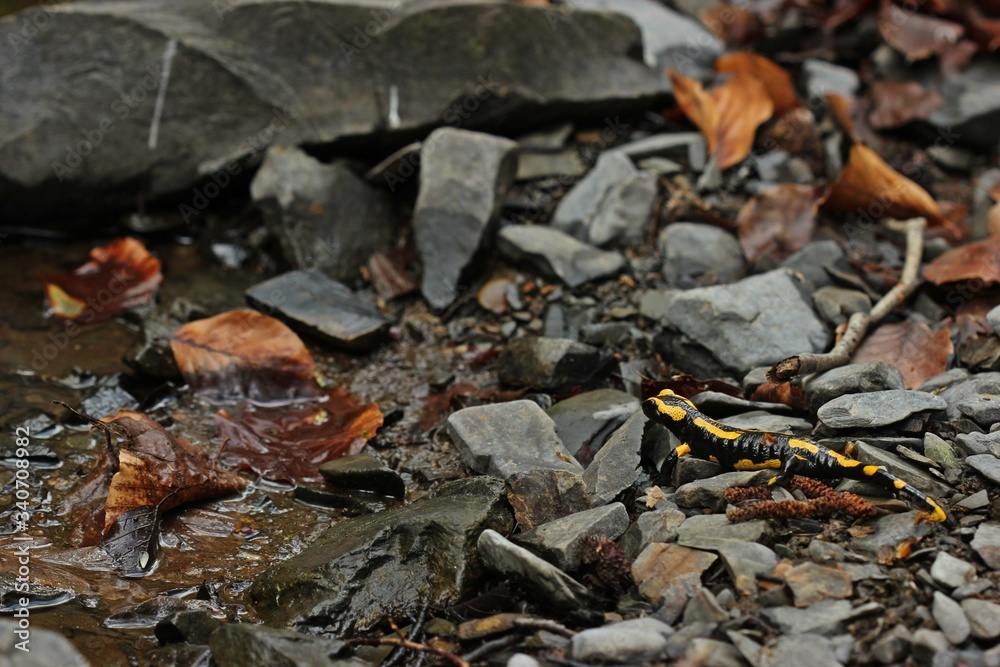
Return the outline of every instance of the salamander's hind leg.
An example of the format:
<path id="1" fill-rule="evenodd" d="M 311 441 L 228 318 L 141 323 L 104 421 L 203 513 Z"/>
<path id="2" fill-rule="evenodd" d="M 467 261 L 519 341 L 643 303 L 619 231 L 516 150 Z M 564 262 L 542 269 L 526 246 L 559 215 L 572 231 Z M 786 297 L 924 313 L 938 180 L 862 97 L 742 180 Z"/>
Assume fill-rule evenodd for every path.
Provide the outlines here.
<path id="1" fill-rule="evenodd" d="M 681 443 L 668 454 L 661 467 L 657 480 L 658 483 L 669 483 L 669 478 L 677 464 L 679 457 L 687 455 L 691 452 L 691 447 L 685 443 Z"/>

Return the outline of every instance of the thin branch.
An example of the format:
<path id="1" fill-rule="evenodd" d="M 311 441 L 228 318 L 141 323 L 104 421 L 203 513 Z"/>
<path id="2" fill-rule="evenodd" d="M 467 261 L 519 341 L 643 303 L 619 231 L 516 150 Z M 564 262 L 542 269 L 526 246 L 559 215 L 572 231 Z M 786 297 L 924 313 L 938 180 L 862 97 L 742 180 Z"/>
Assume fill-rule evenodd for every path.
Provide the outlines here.
<path id="1" fill-rule="evenodd" d="M 554 620 L 526 617 L 513 619 L 513 625 L 520 628 L 526 628 L 544 630 L 564 637 L 571 638 L 577 633 Z"/>
<path id="2" fill-rule="evenodd" d="M 390 645 L 424 653 L 431 653 L 436 655 L 459 667 L 470 667 L 469 662 L 450 652 L 430 645 L 414 641 L 398 636 L 391 636 L 375 639 L 368 639 L 360 638 L 347 640 L 347 644 Z"/>
<path id="3" fill-rule="evenodd" d="M 824 354 L 804 353 L 784 359 L 770 368 L 767 373 L 768 380 L 773 383 L 786 382 L 800 375 L 821 372 L 848 364 L 858 346 L 872 324 L 878 322 L 909 297 L 921 282 L 919 274 L 923 249 L 923 235 L 926 224 L 925 218 L 919 217 L 903 221 L 891 220 L 886 223 L 889 228 L 906 233 L 906 256 L 900 281 L 882 297 L 868 313 L 853 313 L 842 336 L 833 349 Z"/>

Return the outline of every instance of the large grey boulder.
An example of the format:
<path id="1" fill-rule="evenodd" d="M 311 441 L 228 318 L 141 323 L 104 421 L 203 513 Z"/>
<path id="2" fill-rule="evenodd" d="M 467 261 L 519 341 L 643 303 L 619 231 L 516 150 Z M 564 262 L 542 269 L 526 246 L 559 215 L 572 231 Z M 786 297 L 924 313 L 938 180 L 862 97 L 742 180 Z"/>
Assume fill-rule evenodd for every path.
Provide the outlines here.
<path id="1" fill-rule="evenodd" d="M 203 2 L 199 0 L 144 0 L 132 3 L 85 2 L 41 5 L 0 21 L 0 185 L 0 213 L 42 216 L 71 205 L 132 206 L 138 193 L 149 199 L 172 194 L 199 211 L 256 166 L 262 152 L 274 142 L 328 148 L 364 137 L 402 143 L 438 125 L 508 129 L 585 115 L 622 113 L 646 108 L 669 91 L 660 74 L 641 60 L 641 32 L 631 18 L 617 14 L 499 2 L 456 3 L 377 0 L 302 3 L 285 0 Z"/>

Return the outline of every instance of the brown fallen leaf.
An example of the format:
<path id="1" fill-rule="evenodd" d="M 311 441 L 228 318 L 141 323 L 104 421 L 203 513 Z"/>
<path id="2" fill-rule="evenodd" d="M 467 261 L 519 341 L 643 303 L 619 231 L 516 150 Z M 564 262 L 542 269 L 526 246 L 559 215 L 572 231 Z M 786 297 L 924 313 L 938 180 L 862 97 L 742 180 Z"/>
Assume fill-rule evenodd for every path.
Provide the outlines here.
<path id="1" fill-rule="evenodd" d="M 253 310 L 241 309 L 186 324 L 178 329 L 171 340 L 171 347 L 184 380 L 203 397 L 219 402 L 246 399 L 263 404 L 282 403 L 321 396 L 315 378 L 316 366 L 312 356 L 297 334 L 280 321 Z"/>
<path id="2" fill-rule="evenodd" d="M 322 482 L 318 467 L 327 461 L 359 453 L 382 425 L 384 416 L 375 403 L 366 404 L 345 390 L 336 388 L 327 392 L 325 401 L 277 408 L 245 405 L 235 410 L 232 416 L 225 410 L 219 410 L 214 417 L 215 441 L 221 443 L 220 459 L 233 467 L 251 470 L 266 479 L 297 484 Z"/>
<path id="3" fill-rule="evenodd" d="M 870 93 L 874 106 L 869 115 L 869 122 L 874 129 L 890 129 L 900 127 L 915 120 L 924 120 L 944 104 L 944 99 L 936 91 L 928 90 L 915 81 L 878 81 L 872 84 Z"/>
<path id="4" fill-rule="evenodd" d="M 156 507 L 163 513 L 186 504 L 226 496 L 243 490 L 247 484 L 246 480 L 217 466 L 204 451 L 195 447 L 186 439 L 176 438 L 146 415 L 132 410 L 123 409 L 100 422 L 122 440 L 120 448 L 110 447 L 102 452 L 88 476 L 66 496 L 62 513 L 69 514 L 75 536 L 83 547 L 96 544 L 125 512 L 141 507 Z"/>
<path id="5" fill-rule="evenodd" d="M 924 279 L 938 285 L 946 283 L 975 280 L 987 285 L 1000 284 L 1000 237 L 991 236 L 985 239 L 950 249 L 931 262 L 924 270 Z"/>
<path id="6" fill-rule="evenodd" d="M 163 279 L 160 261 L 149 253 L 142 243 L 130 237 L 116 238 L 105 246 L 94 248 L 89 253 L 90 260 L 73 271 L 43 278 L 49 308 L 56 317 L 85 324 L 103 321 L 124 309 L 147 303 L 152 300 Z"/>
<path id="7" fill-rule="evenodd" d="M 936 17 L 918 13 L 908 8 L 901 7 L 888 0 L 882 0 L 880 8 L 878 25 L 883 38 L 888 44 L 898 50 L 911 62 L 942 53 L 961 39 L 966 31 L 960 24 Z"/>
<path id="8" fill-rule="evenodd" d="M 905 388 L 916 389 L 928 379 L 947 370 L 948 361 L 954 350 L 948 327 L 944 326 L 936 330 L 932 330 L 926 324 L 912 320 L 907 320 L 900 323 L 881 325 L 866 337 L 859 346 L 852 359 L 853 363 L 868 361 L 884 361 L 897 367 L 902 374 Z"/>
<path id="9" fill-rule="evenodd" d="M 739 163 L 749 155 L 757 128 L 773 115 L 773 104 L 764 85 L 754 77 L 744 74 L 737 74 L 724 83 L 707 92 L 699 81 L 670 70 L 673 92 L 679 106 L 704 135 L 709 153 L 716 157 L 720 168 L 724 169 Z"/>
<path id="10" fill-rule="evenodd" d="M 772 61 L 755 53 L 742 52 L 721 55 L 716 62 L 716 71 L 722 73 L 730 73 L 736 75 L 744 75 L 757 80 L 763 85 L 772 103 L 774 117 L 780 117 L 788 111 L 802 104 L 796 93 L 793 81 L 787 71 Z"/>
<path id="11" fill-rule="evenodd" d="M 848 163 L 827 192 L 821 205 L 824 210 L 838 212 L 852 212 L 869 219 L 925 217 L 930 224 L 949 225 L 939 206 L 927 191 L 889 166 L 877 153 L 862 144 L 853 144 Z"/>
<path id="12" fill-rule="evenodd" d="M 796 252 L 812 239 L 821 195 L 820 189 L 813 186 L 790 184 L 781 184 L 751 198 L 740 210 L 736 219 L 741 247 L 749 263 L 753 264 L 765 256 L 780 260 Z"/>
<path id="13" fill-rule="evenodd" d="M 703 10 L 700 15 L 701 22 L 718 37 L 731 47 L 747 44 L 758 38 L 762 31 L 762 27 L 757 17 L 746 8 L 733 4 L 724 4 L 720 3 Z"/>
<path id="14" fill-rule="evenodd" d="M 391 300 L 403 295 L 416 291 L 419 287 L 411 269 L 414 259 L 414 251 L 410 248 L 392 250 L 386 254 L 376 253 L 370 256 L 367 266 L 372 283 L 381 299 Z"/>
<path id="15" fill-rule="evenodd" d="M 749 397 L 749 400 L 784 404 L 801 413 L 809 413 L 809 403 L 802 389 L 787 382 L 777 383 L 765 382 L 757 387 Z"/>

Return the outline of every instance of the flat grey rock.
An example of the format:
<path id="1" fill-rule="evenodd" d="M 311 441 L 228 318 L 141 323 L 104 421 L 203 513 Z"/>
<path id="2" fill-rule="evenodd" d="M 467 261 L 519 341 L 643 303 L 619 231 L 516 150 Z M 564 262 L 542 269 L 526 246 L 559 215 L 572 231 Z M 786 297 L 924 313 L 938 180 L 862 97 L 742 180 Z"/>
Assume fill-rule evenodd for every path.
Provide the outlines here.
<path id="1" fill-rule="evenodd" d="M 330 485 L 343 489 L 369 491 L 397 497 L 405 497 L 405 484 L 399 473 L 386 466 L 379 460 L 364 454 L 358 454 L 329 461 L 320 466 L 319 471 Z"/>
<path id="2" fill-rule="evenodd" d="M 713 225 L 688 222 L 676 222 L 665 226 L 658 237 L 658 247 L 663 258 L 662 273 L 667 284 L 674 287 L 685 288 L 730 283 L 744 272 L 746 263 L 739 242 L 733 234 Z"/>
<path id="3" fill-rule="evenodd" d="M 846 323 L 852 314 L 860 312 L 867 312 L 871 309 L 872 303 L 871 298 L 863 292 L 856 290 L 833 286 L 823 286 L 813 294 L 813 298 L 816 309 L 825 321 L 834 326 L 838 326 Z"/>
<path id="4" fill-rule="evenodd" d="M 720 423 L 739 428 L 761 430 L 799 435 L 809 434 L 813 428 L 813 424 L 807 420 L 797 417 L 785 415 L 777 415 L 761 410 L 751 411 L 719 419 Z"/>
<path id="5" fill-rule="evenodd" d="M 911 638 L 911 633 L 905 625 L 900 623 L 884 634 L 872 644 L 872 654 L 880 662 L 887 665 L 901 662 L 909 653 Z"/>
<path id="6" fill-rule="evenodd" d="M 517 166 L 516 143 L 510 140 L 481 133 L 451 128 L 442 128 L 432 132 L 423 145 L 421 152 L 420 188 L 413 215 L 415 244 L 423 269 L 421 288 L 423 294 L 433 308 L 442 309 L 451 304 L 458 295 L 461 283 L 475 267 L 473 261 L 492 239 L 492 235 L 506 192 L 513 182 Z"/>
<path id="7" fill-rule="evenodd" d="M 0 214 L 7 218 L 29 201 L 39 217 L 75 206 L 94 208 L 133 205 L 137 194 L 149 200 L 177 192 L 194 205 L 203 207 L 238 175 L 254 168 L 261 153 L 274 142 L 333 150 L 344 141 L 372 137 L 399 142 L 439 125 L 524 127 L 526 117 L 566 120 L 583 116 L 644 110 L 670 92 L 662 67 L 652 68 L 642 60 L 642 32 L 631 18 L 613 13 L 495 3 L 343 2 L 307 6 L 296 2 L 272 1 L 213 5 L 198 2 L 80 3 L 51 10 L 32 7 L 0 28 L 2 43 L 10 45 L 0 56 L 5 85 L 0 117 Z M 46 26 L 29 40 L 20 31 L 40 17 Z M 62 35 L 99 35 L 84 48 Z M 165 91 L 159 123 L 153 121 L 160 90 Z M 101 86 L 83 85 L 80 72 L 104 82 Z M 698 49 L 710 69 L 714 51 Z M 483 72 L 482 53 L 490 53 L 489 72 Z M 675 32 L 689 24 L 704 29 L 690 20 L 675 23 Z M 233 113 L 218 113 L 221 99 Z M 163 63 L 172 64 L 169 80 Z"/>
<path id="8" fill-rule="evenodd" d="M 458 411 L 447 417 L 446 426 L 449 434 L 461 453 L 465 464 L 477 472 L 506 478 L 515 473 L 541 468 L 580 472 L 583 468 L 567 452 L 555 431 L 555 424 L 535 402 L 526 400 L 469 407 Z"/>
<path id="9" fill-rule="evenodd" d="M 769 531 L 765 521 L 751 521 L 732 524 L 724 515 L 712 514 L 691 516 L 678 528 L 678 535 L 677 544 L 687 547 L 709 550 L 717 550 L 729 541 L 748 542 L 757 542 Z"/>
<path id="10" fill-rule="evenodd" d="M 529 530 L 538 525 L 591 508 L 590 499 L 580 473 L 575 471 L 541 468 L 513 474 L 507 478 L 508 500 L 514 510 L 516 522 L 524 530 Z"/>
<path id="11" fill-rule="evenodd" d="M 990 454 L 996 457 L 1000 452 L 1000 431 L 995 431 L 990 433 L 976 433 L 976 432 L 960 434 L 956 436 L 955 441 L 957 448 L 967 455 L 971 455 Z"/>
<path id="12" fill-rule="evenodd" d="M 681 132 L 657 134 L 641 138 L 622 145 L 611 148 L 609 152 L 622 152 L 637 163 L 641 165 L 643 161 L 653 158 L 684 159 L 693 171 L 701 171 L 704 167 L 707 160 L 707 149 L 704 137 L 698 132 Z"/>
<path id="13" fill-rule="evenodd" d="M 786 607 L 776 607 L 764 610 L 763 614 L 779 627 L 783 633 L 813 633 L 825 636 L 829 636 L 838 633 L 842 628 L 842 624 L 851 619 L 857 613 L 848 600 L 825 600 L 804 608 Z"/>
<path id="14" fill-rule="evenodd" d="M 937 657 L 949 649 L 949 643 L 944 633 L 927 628 L 919 628 L 913 633 L 911 642 L 912 646 L 911 655 L 918 665 L 932 665 Z"/>
<path id="15" fill-rule="evenodd" d="M 947 405 L 944 399 L 926 392 L 897 389 L 856 394 L 844 395 L 827 402 L 818 409 L 817 415 L 821 422 L 832 428 L 875 428 L 888 425 L 900 421 L 918 413 L 945 409 Z"/>
<path id="16" fill-rule="evenodd" d="M 516 181 L 524 181 L 548 176 L 571 177 L 580 176 L 586 172 L 586 167 L 575 148 L 571 148 L 557 153 L 545 153 L 523 152 L 519 154 Z"/>
<path id="17" fill-rule="evenodd" d="M 618 541 L 618 545 L 633 562 L 643 550 L 651 543 L 668 543 L 676 540 L 679 527 L 687 518 L 684 513 L 673 507 L 661 507 L 664 503 L 660 503 L 656 509 L 642 513 L 628 528 Z"/>
<path id="18" fill-rule="evenodd" d="M 973 636 L 981 640 L 991 641 L 1000 637 L 1000 604 L 987 600 L 975 598 L 967 598 L 961 601 L 961 607 L 970 623 Z"/>
<path id="19" fill-rule="evenodd" d="M 22 667 L 88 667 L 90 663 L 79 652 L 67 638 L 53 631 L 37 627 L 30 627 L 27 643 L 22 646 L 28 650 L 23 652 L 18 646 L 26 638 L 15 633 L 20 630 L 17 620 L 2 618 L 0 622 L 0 664 Z"/>
<path id="20" fill-rule="evenodd" d="M 954 469 L 960 467 L 960 462 L 956 455 L 953 447 L 947 442 L 935 434 L 929 432 L 924 435 L 924 455 L 936 462 L 945 469 Z"/>
<path id="21" fill-rule="evenodd" d="M 618 252 L 601 250 L 554 228 L 534 225 L 513 225 L 502 228 L 497 237 L 497 247 L 502 254 L 512 261 L 529 266 L 550 277 L 558 279 L 571 287 L 577 287 L 588 282 L 618 275 L 625 268 L 625 258 Z"/>
<path id="22" fill-rule="evenodd" d="M 632 19 L 642 30 L 644 61 L 655 71 L 660 72 L 664 82 L 669 83 L 666 72 L 673 67 L 688 76 L 701 78 L 713 70 L 715 60 L 724 50 L 724 44 L 700 22 L 653 0 L 571 0 L 567 4 L 571 7 L 596 11 L 621 13 Z"/>
<path id="23" fill-rule="evenodd" d="M 777 564 L 778 558 L 776 553 L 764 545 L 754 542 L 729 541 L 722 544 L 718 547 L 718 552 L 737 591 L 745 595 L 754 594 L 757 590 L 757 577 L 761 575 L 769 575 Z"/>
<path id="24" fill-rule="evenodd" d="M 315 271 L 292 271 L 254 286 L 246 291 L 246 299 L 255 309 L 282 320 L 299 332 L 317 337 L 334 346 L 350 350 L 367 350 L 384 340 L 391 322 L 370 303 L 358 296 L 343 284 Z"/>
<path id="25" fill-rule="evenodd" d="M 749 277 L 730 285 L 697 288 L 685 291 L 651 291 L 643 295 L 639 309 L 644 315 L 658 319 L 667 330 L 654 341 L 660 352 L 693 372 L 742 376 L 752 368 L 769 365 L 794 354 L 825 351 L 829 333 L 800 291 L 802 282 L 784 269 Z M 718 372 L 712 373 L 712 363 Z"/>
<path id="26" fill-rule="evenodd" d="M 854 96 L 860 86 L 860 79 L 857 73 L 852 69 L 814 58 L 808 58 L 803 62 L 802 73 L 804 80 L 804 87 L 811 98 L 824 99 L 827 94 L 836 94 L 845 96 L 849 98 Z"/>
<path id="27" fill-rule="evenodd" d="M 954 368 L 930 378 L 923 383 L 918 389 L 922 391 L 933 393 L 938 393 L 940 389 L 945 389 L 963 382 L 971 378 L 968 369 L 962 368 Z"/>
<path id="28" fill-rule="evenodd" d="M 212 650 L 212 661 L 220 667 L 264 667 L 268 665 L 347 665 L 353 662 L 336 660 L 337 656 L 346 652 L 344 642 L 309 635 L 298 632 L 245 623 L 233 623 L 224 625 L 211 636 L 208 644 Z"/>
<path id="29" fill-rule="evenodd" d="M 877 556 L 881 550 L 886 549 L 894 550 L 905 540 L 913 538 L 922 538 L 932 531 L 927 522 L 917 522 L 918 515 L 916 511 L 897 514 L 891 514 L 881 517 L 876 521 L 874 533 L 869 536 L 852 540 L 851 545 L 856 550 Z"/>
<path id="30" fill-rule="evenodd" d="M 991 454 L 980 454 L 967 457 L 965 461 L 971 468 L 993 483 L 1000 485 L 1000 459 Z"/>
<path id="31" fill-rule="evenodd" d="M 690 399 L 700 411 L 719 417 L 751 410 L 765 410 L 778 413 L 787 413 L 793 411 L 790 407 L 782 403 L 777 403 L 761 401 L 752 401 L 721 392 L 708 390 L 697 394 Z"/>
<path id="32" fill-rule="evenodd" d="M 946 484 L 932 477 L 922 469 L 892 453 L 870 445 L 862 441 L 856 441 L 854 457 L 865 464 L 872 464 L 885 467 L 892 474 L 906 481 L 915 487 L 941 501 L 951 492 L 951 488 Z"/>
<path id="33" fill-rule="evenodd" d="M 848 394 L 866 393 L 887 390 L 904 390 L 902 374 L 895 366 L 886 362 L 877 361 L 850 364 L 821 373 L 803 377 L 801 387 L 811 405 L 815 409 L 838 397 Z"/>
<path id="34" fill-rule="evenodd" d="M 584 630 L 574 635 L 570 641 L 569 657 L 573 660 L 590 663 L 631 663 L 655 658 L 667 648 L 667 638 L 673 634 L 673 629 L 665 623 L 650 617 L 644 617 Z"/>
<path id="35" fill-rule="evenodd" d="M 1000 141 L 1000 133 L 997 129 L 997 122 L 1000 117 L 1000 85 L 996 82 L 1000 69 L 991 60 L 974 61 L 960 73 L 942 81 L 939 91 L 946 102 L 929 117 L 928 122 L 934 127 L 947 132 L 955 141 L 981 149 Z"/>
<path id="36" fill-rule="evenodd" d="M 586 383 L 599 373 L 606 370 L 605 355 L 596 347 L 568 339 L 531 336 L 510 341 L 503 350 L 497 363 L 499 380 L 505 384 L 543 390 L 557 390 L 569 388 Z"/>
<path id="37" fill-rule="evenodd" d="M 1000 420 L 1000 396 L 987 394 L 975 394 L 949 404 L 950 408 L 958 411 L 962 415 L 972 420 L 982 427 L 987 428 Z"/>
<path id="38" fill-rule="evenodd" d="M 582 476 L 591 500 L 592 505 L 596 507 L 608 504 L 623 491 L 631 486 L 637 480 L 640 470 L 640 454 L 645 431 L 649 422 L 645 415 L 640 411 L 635 413 L 610 436 L 608 440 L 595 456 Z"/>
<path id="39" fill-rule="evenodd" d="M 766 480 L 775 475 L 775 471 L 769 470 L 762 471 L 736 471 L 723 473 L 709 478 L 701 479 L 686 483 L 677 489 L 675 495 L 675 502 L 682 507 L 703 507 L 718 511 L 724 509 L 726 505 L 724 494 L 729 488 L 738 487 L 755 486 L 762 483 L 766 483 Z"/>
<path id="40" fill-rule="evenodd" d="M 828 638 L 816 634 L 806 633 L 800 634 L 796 633 L 777 638 L 763 647 L 759 656 L 757 667 L 783 667 L 791 665 L 808 665 L 812 667 L 840 667 L 845 663 L 838 659 L 835 644 Z"/>
<path id="41" fill-rule="evenodd" d="M 607 151 L 599 157 L 593 169 L 570 190 L 560 202 L 552 216 L 551 226 L 591 245 L 604 246 L 615 242 L 640 241 L 646 237 L 651 223 L 652 209 L 657 192 L 655 175 L 637 169 L 628 156 L 618 151 Z"/>
<path id="42" fill-rule="evenodd" d="M 251 184 L 251 195 L 268 225 L 278 238 L 286 261 L 296 268 L 321 272 L 338 281 L 353 282 L 372 253 L 390 249 L 402 223 L 390 193 L 365 182 L 340 160 L 325 165 L 294 146 L 276 146 L 269 149 Z"/>
<path id="43" fill-rule="evenodd" d="M 541 603 L 547 606 L 566 611 L 571 611 L 588 607 L 593 601 L 589 591 L 580 583 L 551 564 L 527 550 L 514 544 L 493 530 L 484 530 L 477 542 L 479 556 L 486 568 L 520 583 Z"/>
<path id="44" fill-rule="evenodd" d="M 806 282 L 815 289 L 831 284 L 832 280 L 827 270 L 837 265 L 845 256 L 844 251 L 836 241 L 830 240 L 808 242 L 804 247 L 784 260 L 781 264 L 782 268 L 790 269 L 803 276 Z"/>
<path id="45" fill-rule="evenodd" d="M 628 513 L 622 503 L 613 503 L 606 506 L 595 508 L 574 514 L 542 524 L 530 530 L 519 534 L 514 538 L 515 542 L 552 562 L 562 570 L 574 570 L 579 564 L 579 551 L 582 541 L 591 536 L 615 540 L 623 534 L 629 525 Z"/>
<path id="46" fill-rule="evenodd" d="M 263 621 L 270 627 L 325 628 L 338 635 L 350 636 L 357 632 L 366 632 L 381 624 L 386 617 L 400 618 L 418 611 L 422 605 L 437 605 L 469 593 L 478 574 L 475 570 L 476 540 L 484 529 L 510 530 L 513 525 L 503 482 L 497 478 L 478 477 L 446 483 L 430 495 L 398 508 L 347 519 L 333 525 L 296 556 L 272 565 L 262 574 L 256 577 L 248 590 L 248 598 Z"/>
<path id="47" fill-rule="evenodd" d="M 971 564 L 942 551 L 936 556 L 930 572 L 935 581 L 944 586 L 954 589 L 969 583 L 976 578 L 976 568 Z"/>
<path id="48" fill-rule="evenodd" d="M 971 544 L 972 547 L 987 566 L 995 570 L 1000 570 L 1000 523 L 992 522 L 986 522 L 979 525 Z"/>
<path id="49" fill-rule="evenodd" d="M 956 602 L 940 591 L 934 591 L 932 613 L 935 621 L 950 643 L 957 645 L 961 644 L 971 635 L 971 626 L 960 604 Z"/>
<path id="50" fill-rule="evenodd" d="M 983 401 L 1000 393 L 1000 372 L 984 372 L 969 376 L 965 379 L 959 379 L 961 375 L 955 374 L 956 381 L 942 383 L 946 388 L 937 394 L 948 403 L 947 414 L 948 419 L 955 420 L 966 414 L 959 408 L 962 406 L 972 409 Z"/>
<path id="51" fill-rule="evenodd" d="M 638 410 L 639 400 L 626 392 L 614 389 L 600 389 L 582 393 L 554 404 L 547 412 L 556 425 L 556 430 L 568 451 L 573 455 L 585 447 L 592 448 L 601 446 L 612 431 Z"/>

